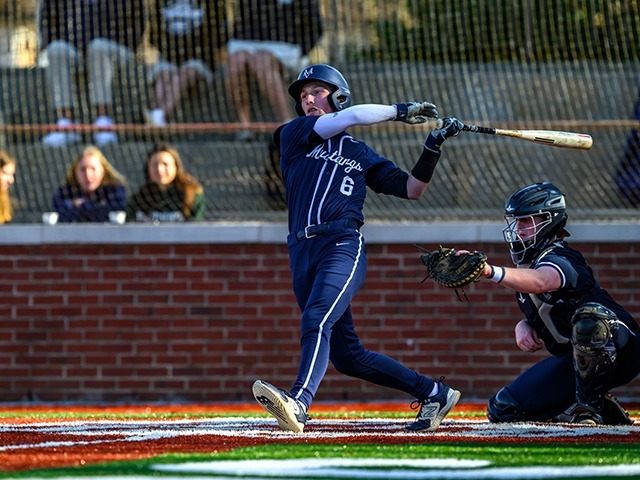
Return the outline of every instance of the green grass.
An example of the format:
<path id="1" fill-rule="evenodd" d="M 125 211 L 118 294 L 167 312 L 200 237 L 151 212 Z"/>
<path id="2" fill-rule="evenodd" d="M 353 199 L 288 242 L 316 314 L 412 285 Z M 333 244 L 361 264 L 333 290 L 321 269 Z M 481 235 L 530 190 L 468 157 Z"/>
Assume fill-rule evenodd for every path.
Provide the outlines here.
<path id="1" fill-rule="evenodd" d="M 22 419 L 48 421 L 53 420 L 112 420 L 116 421 L 127 420 L 165 420 L 188 419 L 219 418 L 241 417 L 250 418 L 268 418 L 269 414 L 262 412 L 257 413 L 247 412 L 228 412 L 224 413 L 214 412 L 183 412 L 117 413 L 77 412 L 70 411 L 66 412 L 31 412 L 23 410 L 5 410 L 0 413 L 0 419 Z M 416 412 L 407 408 L 406 411 L 395 412 L 377 411 L 322 412 L 311 416 L 318 418 L 341 419 L 352 418 L 356 419 L 377 418 L 415 418 Z M 485 411 L 459 413 L 455 411 L 449 414 L 447 418 L 486 418 Z"/>
<path id="2" fill-rule="evenodd" d="M 239 448 L 229 452 L 206 454 L 167 454 L 151 459 L 128 462 L 117 462 L 73 468 L 37 470 L 10 474 L 0 472 L 0 478 L 41 477 L 51 478 L 77 475 L 90 476 L 113 475 L 150 475 L 163 476 L 159 472 L 151 470 L 149 466 L 157 464 L 222 460 L 311 458 L 359 458 L 414 459 L 440 458 L 487 460 L 495 467 L 540 466 L 548 465 L 561 466 L 636 464 L 640 463 L 640 444 L 611 445 L 607 444 L 571 444 L 551 443 L 546 445 L 532 444 L 431 444 L 384 445 L 354 444 L 348 445 L 302 444 L 285 445 L 275 443 L 260 447 Z"/>
<path id="3" fill-rule="evenodd" d="M 129 475 L 168 476 L 180 476 L 173 473 L 163 473 L 151 469 L 152 465 L 208 461 L 274 459 L 278 460 L 307 458 L 312 459 L 328 458 L 425 459 L 429 458 L 489 461 L 491 467 L 619 465 L 624 464 L 640 464 L 640 443 L 574 443 L 579 439 L 575 439 L 570 443 L 554 442 L 551 438 L 549 443 L 485 443 L 464 442 L 454 443 L 411 443 L 395 445 L 383 444 L 351 444 L 279 443 L 275 438 L 272 443 L 263 446 L 239 448 L 230 451 L 205 454 L 165 454 L 150 459 L 87 465 L 80 467 L 35 470 L 24 472 L 0 472 L 0 479 L 37 477 L 44 478 L 55 478 L 69 476 L 98 476 L 108 475 L 125 477 Z M 219 414 L 204 412 L 172 413 L 168 407 L 167 412 L 119 413 L 73 412 L 71 406 L 68 412 L 32 412 L 21 410 L 1 412 L 0 418 L 12 418 L 38 420 L 163 420 L 232 417 L 269 417 L 265 414 L 240 412 Z M 407 412 L 343 412 L 323 413 L 316 416 L 326 418 L 411 418 L 416 414 L 407 408 Z M 459 413 L 453 412 L 451 417 L 469 417 L 484 418 L 484 411 Z M 631 414 L 638 417 L 638 411 L 634 410 Z M 140 444 L 131 446 L 140 449 Z M 628 479 L 637 477 L 619 477 Z"/>
<path id="4" fill-rule="evenodd" d="M 53 420 L 112 420 L 116 421 L 129 420 L 153 420 L 160 421 L 165 420 L 188 419 L 240 417 L 254 418 L 267 416 L 263 414 L 239 413 L 175 413 L 168 412 L 162 413 L 110 413 L 80 412 L 75 413 L 71 412 L 45 412 L 31 413 L 22 411 L 20 412 L 0 412 L 0 419 L 10 419 L 10 418 L 48 421 Z"/>
<path id="5" fill-rule="evenodd" d="M 550 465 L 608 465 L 640 463 L 640 444 L 624 445 L 588 444 L 577 445 L 551 444 L 543 445 L 535 444 L 513 445 L 477 443 L 473 444 L 442 444 L 372 445 L 368 444 L 354 445 L 297 444 L 293 445 L 273 444 L 260 447 L 241 448 L 211 456 L 199 456 L 198 461 L 213 460 L 274 459 L 305 458 L 397 458 L 405 459 L 446 458 L 488 460 L 495 466 Z M 156 459 L 155 463 L 175 462 L 175 455 L 166 455 Z"/>

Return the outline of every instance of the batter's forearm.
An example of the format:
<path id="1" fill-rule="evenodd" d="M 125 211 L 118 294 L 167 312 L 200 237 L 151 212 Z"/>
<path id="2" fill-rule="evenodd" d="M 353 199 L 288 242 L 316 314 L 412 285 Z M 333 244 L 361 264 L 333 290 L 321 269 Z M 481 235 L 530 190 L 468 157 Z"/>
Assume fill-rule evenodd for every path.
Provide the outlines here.
<path id="1" fill-rule="evenodd" d="M 338 112 L 321 116 L 315 123 L 314 129 L 317 134 L 324 139 L 330 138 L 352 126 L 367 126 L 387 121 L 391 121 L 395 119 L 397 115 L 397 110 L 395 106 L 391 105 L 366 104 L 354 106 Z"/>
<path id="2" fill-rule="evenodd" d="M 425 146 L 421 155 L 414 166 L 411 172 L 412 176 L 418 180 L 427 184 L 431 181 L 434 171 L 441 154 L 440 150 L 436 151 L 431 150 Z"/>

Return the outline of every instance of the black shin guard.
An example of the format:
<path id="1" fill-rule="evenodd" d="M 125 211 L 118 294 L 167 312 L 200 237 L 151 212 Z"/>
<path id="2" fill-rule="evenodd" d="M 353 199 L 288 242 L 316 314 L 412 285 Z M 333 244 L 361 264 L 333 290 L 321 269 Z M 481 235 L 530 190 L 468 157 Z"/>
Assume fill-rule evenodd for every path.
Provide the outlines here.
<path id="1" fill-rule="evenodd" d="M 594 409 L 600 413 L 603 408 L 603 400 L 611 385 L 615 371 L 617 358 L 616 349 L 608 322 L 600 318 L 595 317 L 585 317 L 578 320 L 573 327 L 572 343 L 573 347 L 573 360 L 576 383 L 576 402 Z"/>

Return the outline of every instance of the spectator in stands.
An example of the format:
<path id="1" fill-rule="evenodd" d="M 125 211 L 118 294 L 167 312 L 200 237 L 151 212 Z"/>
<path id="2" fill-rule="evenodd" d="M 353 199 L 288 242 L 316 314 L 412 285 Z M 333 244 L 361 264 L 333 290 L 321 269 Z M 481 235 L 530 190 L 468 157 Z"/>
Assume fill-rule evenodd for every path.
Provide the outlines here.
<path id="1" fill-rule="evenodd" d="M 154 146 L 147 156 L 144 169 L 145 182 L 130 200 L 127 209 L 127 220 L 148 221 L 188 221 L 201 220 L 204 215 L 204 194 L 202 185 L 191 175 L 185 171 L 182 160 L 177 150 L 171 145 L 164 143 L 159 143 Z"/>
<path id="2" fill-rule="evenodd" d="M 109 212 L 126 210 L 126 180 L 112 165 L 98 148 L 89 145 L 76 157 L 66 174 L 65 182 L 58 188 L 53 200 L 53 210 L 59 213 L 59 222 L 109 222 Z"/>
<path id="3" fill-rule="evenodd" d="M 163 126 L 180 105 L 183 98 L 198 84 L 212 82 L 221 49 L 227 42 L 226 7 L 224 0 L 156 0 L 151 32 L 150 41 L 159 51 L 161 59 L 149 70 L 149 78 L 154 90 L 154 109 L 147 113 L 147 123 L 157 126 Z"/>
<path id="4" fill-rule="evenodd" d="M 0 149 L 0 224 L 11 222 L 13 218 L 13 211 L 10 193 L 10 188 L 14 183 L 15 179 L 16 163 L 15 159 L 4 150 Z"/>
<path id="5" fill-rule="evenodd" d="M 308 62 L 307 55 L 317 42 L 322 33 L 322 20 L 318 0 L 263 0 L 259 2 L 252 0 L 238 0 L 236 4 L 232 36 L 227 45 L 228 92 L 239 122 L 247 125 L 250 121 L 250 107 L 252 103 L 267 101 L 275 112 L 278 121 L 284 123 L 292 119 L 291 105 L 287 92 L 288 77 L 302 69 Z M 248 131 L 241 131 L 237 136 L 238 140 L 250 139 L 253 135 Z M 256 96 L 250 86 L 252 80 L 261 96 Z"/>
<path id="6" fill-rule="evenodd" d="M 86 66 L 90 104 L 96 109 L 95 127 L 108 127 L 113 125 L 110 111 L 113 100 L 113 78 L 116 67 L 124 68 L 132 63 L 135 57 L 135 52 L 141 43 L 146 23 L 145 0 L 40 0 L 39 5 L 39 27 L 42 47 L 46 50 L 48 61 L 46 75 L 49 92 L 58 117 L 57 126 L 61 128 L 44 136 L 42 142 L 50 146 L 60 146 L 80 142 L 80 135 L 76 132 L 64 130 L 73 125 L 73 107 L 77 104 L 75 87 L 71 74 L 81 66 Z M 119 141 L 116 132 L 103 130 L 94 133 L 94 143 L 99 146 Z"/>

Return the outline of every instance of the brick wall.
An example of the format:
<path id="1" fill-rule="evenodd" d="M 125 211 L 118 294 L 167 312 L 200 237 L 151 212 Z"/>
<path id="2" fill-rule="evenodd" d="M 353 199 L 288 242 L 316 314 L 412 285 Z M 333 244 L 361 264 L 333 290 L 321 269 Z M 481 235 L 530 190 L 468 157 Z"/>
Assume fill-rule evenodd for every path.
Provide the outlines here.
<path id="1" fill-rule="evenodd" d="M 250 401 L 251 383 L 260 377 L 288 389 L 294 380 L 298 359 L 298 310 L 292 292 L 285 245 L 188 244 L 180 245 L 4 245 L 0 257 L 0 360 L 2 401 Z M 515 348 L 512 326 L 521 318 L 511 292 L 485 281 L 467 289 L 470 302 L 459 302 L 454 293 L 428 282 L 420 283 L 425 273 L 411 245 L 369 245 L 368 279 L 353 304 L 354 318 L 364 345 L 394 357 L 432 377 L 447 376 L 447 381 L 461 390 L 466 399 L 485 399 L 533 362 L 544 357 L 543 353 L 525 354 Z M 628 244 L 574 244 L 591 262 L 603 285 L 639 319 L 640 299 L 637 292 L 640 261 L 640 243 Z M 316 400 L 405 399 L 405 395 L 341 376 L 330 368 Z M 496 264 L 511 265 L 503 244 L 478 244 Z M 640 380 L 615 391 L 620 397 L 640 400 Z"/>

